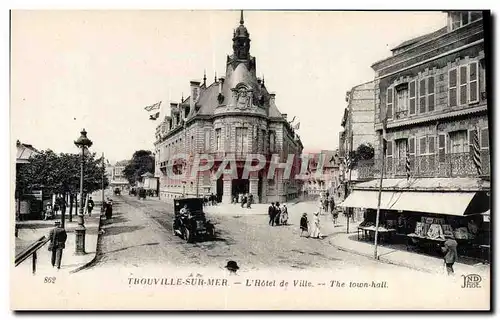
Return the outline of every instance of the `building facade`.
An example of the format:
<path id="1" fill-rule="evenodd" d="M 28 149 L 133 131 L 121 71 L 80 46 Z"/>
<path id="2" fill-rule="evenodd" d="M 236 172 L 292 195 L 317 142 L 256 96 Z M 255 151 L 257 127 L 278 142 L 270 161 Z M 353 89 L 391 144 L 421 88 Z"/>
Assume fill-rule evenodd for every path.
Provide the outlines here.
<path id="1" fill-rule="evenodd" d="M 422 37 L 407 41 L 394 49 L 392 56 L 373 65 L 379 85 L 377 89 L 379 98 L 375 110 L 375 127 L 378 136 L 375 149 L 375 159 L 381 159 L 380 146 L 383 116 L 387 114 L 387 148 L 385 164 L 385 176 L 394 178 L 406 176 L 406 157 L 410 158 L 410 175 L 414 177 L 465 177 L 488 178 L 490 173 L 490 164 L 488 110 L 486 90 L 486 63 L 484 49 L 483 22 L 481 12 L 448 12 L 448 26 Z M 473 160 L 473 142 L 475 138 L 479 139 L 481 170 L 480 175 Z M 368 174 L 374 176 L 379 175 L 380 161 Z"/>
<path id="2" fill-rule="evenodd" d="M 483 217 L 490 211 L 490 160 L 488 108 L 486 74 L 489 67 L 485 54 L 485 43 L 482 12 L 447 11 L 448 25 L 432 33 L 406 41 L 392 50 L 392 56 L 373 64 L 378 84 L 376 88 L 375 127 L 377 138 L 375 142 L 375 162 L 362 171 L 370 181 L 359 183 L 353 186 L 353 190 L 341 205 L 350 208 L 363 208 L 366 212 L 365 225 L 375 225 L 376 213 L 380 207 L 380 226 L 408 236 L 423 239 L 444 239 L 443 231 L 458 239 L 475 239 L 473 244 L 461 242 L 467 254 L 477 254 L 477 245 L 490 245 L 490 236 Z M 428 232 L 431 223 L 439 233 Z M 384 131 L 387 148 L 382 148 Z M 379 177 L 383 173 L 382 187 Z"/>
<path id="3" fill-rule="evenodd" d="M 323 150 L 318 154 L 314 154 L 309 164 L 309 170 L 307 174 L 307 177 L 304 181 L 303 188 L 304 194 L 311 198 L 316 198 L 326 194 L 327 192 L 332 195 L 337 194 L 340 189 L 341 191 L 342 179 L 341 164 L 342 160 L 339 154 L 338 150 Z M 319 157 L 323 157 L 323 167 L 317 175 L 320 161 Z"/>
<path id="4" fill-rule="evenodd" d="M 376 100 L 376 87 L 379 81 L 372 81 L 356 86 L 346 93 L 346 101 L 348 104 L 344 111 L 344 115 L 341 124 L 343 130 L 339 135 L 339 146 L 340 156 L 344 158 L 352 151 L 356 151 L 359 146 L 363 144 L 369 146 L 374 146 L 377 135 L 375 131 L 375 117 L 374 119 Z M 355 182 L 361 179 L 359 171 L 364 169 L 366 163 L 360 168 L 354 167 L 350 173 L 349 170 L 343 170 L 345 181 L 350 180 Z M 374 161 L 367 161 L 372 163 Z"/>
<path id="5" fill-rule="evenodd" d="M 123 161 L 118 161 L 115 165 L 111 166 L 110 174 L 108 178 L 110 182 L 110 186 L 113 188 L 119 188 L 123 190 L 129 186 L 129 182 L 123 172 L 125 168 L 129 162 L 129 160 L 121 160 Z"/>
<path id="6" fill-rule="evenodd" d="M 238 193 L 252 193 L 255 202 L 287 201 L 298 196 L 300 192 L 301 182 L 292 178 L 288 180 L 283 178 L 283 170 L 279 169 L 273 177 L 268 180 L 267 169 L 272 153 L 280 156 L 280 162 L 286 162 L 286 155 L 294 154 L 299 158 L 303 148 L 300 139 L 287 119 L 287 115 L 280 112 L 275 103 L 276 95 L 267 90 L 264 79 L 257 78 L 256 58 L 250 55 L 250 35 L 244 24 L 242 12 L 240 24 L 233 34 L 233 55 L 227 56 L 225 77 L 214 79 L 213 83 L 207 84 L 205 75 L 203 82 L 190 81 L 190 96 L 177 103 L 170 103 L 170 115 L 165 117 L 156 130 L 155 152 L 156 164 L 155 176 L 159 178 L 160 188 L 160 199 L 166 200 L 186 196 L 200 196 L 213 193 L 221 201 L 227 203 Z M 213 159 L 213 165 L 210 170 L 198 173 L 194 177 L 190 174 L 180 178 L 172 177 L 169 172 L 191 172 L 193 161 L 198 154 L 209 154 Z M 265 156 L 267 163 L 265 168 L 246 177 L 242 176 L 244 163 L 249 154 L 260 154 Z M 237 167 L 238 179 L 228 175 L 217 176 L 218 169 L 229 157 L 234 158 Z M 174 156 L 183 153 L 188 156 L 188 160 L 180 163 Z"/>

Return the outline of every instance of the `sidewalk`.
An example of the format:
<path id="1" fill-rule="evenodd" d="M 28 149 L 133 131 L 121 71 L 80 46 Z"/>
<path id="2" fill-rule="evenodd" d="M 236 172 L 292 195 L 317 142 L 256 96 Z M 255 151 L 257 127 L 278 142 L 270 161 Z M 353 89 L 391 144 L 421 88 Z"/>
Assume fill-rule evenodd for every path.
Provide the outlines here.
<path id="1" fill-rule="evenodd" d="M 380 262 L 401 266 L 429 273 L 440 274 L 445 272 L 442 258 L 428 255 L 423 253 L 407 251 L 404 245 L 397 245 L 383 244 L 378 246 L 377 251 Z M 352 225 L 349 235 L 344 228 L 340 233 L 329 239 L 329 243 L 340 250 L 368 257 L 374 259 L 374 243 L 365 241 L 357 240 L 357 225 Z M 467 261 L 467 263 L 455 263 L 454 268 L 456 274 L 471 274 L 478 273 L 489 278 L 490 269 L 489 265 L 485 265 L 480 262 Z"/>
<path id="2" fill-rule="evenodd" d="M 68 273 L 67 274 L 76 272 L 84 268 L 92 262 L 96 256 L 100 218 L 98 210 L 92 217 L 85 216 L 85 225 L 86 229 L 85 242 L 86 255 L 75 255 L 76 243 L 75 229 L 77 226 L 77 218 L 73 216 L 73 221 L 69 222 L 67 217 L 65 228 L 67 232 L 68 236 L 63 253 L 61 268 L 58 272 Z M 54 226 L 55 220 L 32 220 L 30 221 L 20 221 L 16 222 L 18 226 L 19 230 L 18 236 L 15 240 L 15 253 L 18 254 L 33 242 L 44 236 L 48 237 L 50 231 Z M 46 274 L 53 270 L 51 263 L 51 252 L 48 251 L 48 243 L 37 251 L 38 256 L 36 265 L 37 273 Z M 31 256 L 15 268 L 22 273 L 31 274 L 32 262 Z"/>

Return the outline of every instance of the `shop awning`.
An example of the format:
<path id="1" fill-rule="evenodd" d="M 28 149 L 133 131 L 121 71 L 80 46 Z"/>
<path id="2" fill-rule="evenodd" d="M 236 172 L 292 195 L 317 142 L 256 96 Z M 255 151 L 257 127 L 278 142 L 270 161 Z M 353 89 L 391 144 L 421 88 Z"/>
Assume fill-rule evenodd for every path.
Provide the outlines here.
<path id="1" fill-rule="evenodd" d="M 383 191 L 381 194 L 381 203 L 380 208 L 384 210 L 392 210 L 411 211 L 462 216 L 464 215 L 476 193 L 474 192 L 441 192 Z M 345 207 L 351 207 L 376 209 L 378 201 L 378 192 L 374 191 L 354 190 L 340 206 Z"/>

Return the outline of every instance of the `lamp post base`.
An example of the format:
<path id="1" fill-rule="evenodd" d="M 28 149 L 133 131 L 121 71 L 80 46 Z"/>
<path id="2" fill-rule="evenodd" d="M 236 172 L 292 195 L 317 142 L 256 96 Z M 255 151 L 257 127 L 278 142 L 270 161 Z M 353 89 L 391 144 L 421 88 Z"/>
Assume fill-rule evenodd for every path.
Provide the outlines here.
<path id="1" fill-rule="evenodd" d="M 76 247 L 75 254 L 78 255 L 84 255 L 86 254 L 85 249 L 85 238 L 86 230 L 85 226 L 79 224 L 75 230 L 76 240 Z"/>

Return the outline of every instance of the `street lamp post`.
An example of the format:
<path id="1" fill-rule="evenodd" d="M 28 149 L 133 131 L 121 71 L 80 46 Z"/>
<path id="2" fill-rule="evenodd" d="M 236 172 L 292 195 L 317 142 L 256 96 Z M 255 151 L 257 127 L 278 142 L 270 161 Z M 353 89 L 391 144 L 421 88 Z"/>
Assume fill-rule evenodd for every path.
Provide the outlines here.
<path id="1" fill-rule="evenodd" d="M 84 170 L 84 165 L 85 149 L 92 146 L 92 141 L 87 138 L 87 133 L 84 128 L 81 132 L 81 136 L 74 142 L 77 147 L 81 148 L 81 159 L 80 182 L 80 205 L 78 217 L 78 224 L 75 230 L 76 240 L 76 249 L 75 254 L 80 255 L 85 254 L 85 237 L 86 229 L 84 225 L 84 205 L 83 192 Z"/>

